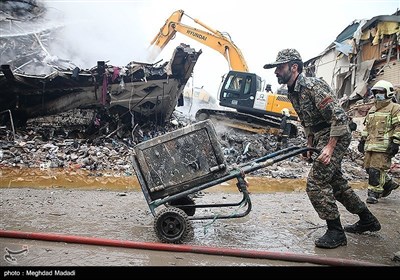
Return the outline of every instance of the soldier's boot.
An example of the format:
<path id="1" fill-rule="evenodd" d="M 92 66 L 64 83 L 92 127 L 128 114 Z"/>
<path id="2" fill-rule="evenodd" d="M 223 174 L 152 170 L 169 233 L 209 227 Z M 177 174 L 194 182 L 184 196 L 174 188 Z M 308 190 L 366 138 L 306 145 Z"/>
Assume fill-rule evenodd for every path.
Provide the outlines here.
<path id="1" fill-rule="evenodd" d="M 366 202 L 370 204 L 374 204 L 378 203 L 378 199 L 382 197 L 382 193 L 379 193 L 369 189 L 368 190 Z"/>
<path id="2" fill-rule="evenodd" d="M 316 240 L 315 239 L 315 243 L 316 247 L 332 249 L 341 246 L 343 246 L 347 245 L 347 239 L 343 228 L 340 221 L 340 218 L 338 218 L 334 220 L 326 220 L 328 229 L 324 235 Z"/>
<path id="3" fill-rule="evenodd" d="M 382 193 L 382 197 L 386 197 L 390 195 L 392 191 L 398 188 L 399 186 L 400 185 L 393 180 L 388 181 L 390 182 L 385 183 L 385 185 L 383 187 L 384 189 Z"/>
<path id="4" fill-rule="evenodd" d="M 359 214 L 358 214 L 360 219 L 359 221 L 352 225 L 345 226 L 344 229 L 347 232 L 352 233 L 356 233 L 360 234 L 367 231 L 372 231 L 370 232 L 378 231 L 381 229 L 381 225 L 376 217 L 370 212 L 368 208 L 367 207 L 364 211 Z"/>

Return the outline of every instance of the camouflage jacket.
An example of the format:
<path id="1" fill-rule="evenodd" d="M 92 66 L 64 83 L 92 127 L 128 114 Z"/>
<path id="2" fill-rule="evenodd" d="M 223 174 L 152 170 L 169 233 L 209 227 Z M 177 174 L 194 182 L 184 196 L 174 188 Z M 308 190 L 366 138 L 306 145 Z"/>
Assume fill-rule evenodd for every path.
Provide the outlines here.
<path id="1" fill-rule="evenodd" d="M 313 77 L 307 77 L 303 74 L 299 74 L 295 84 L 293 92 L 289 92 L 288 97 L 292 103 L 294 108 L 297 113 L 302 125 L 304 126 L 307 136 L 315 134 L 314 128 L 326 123 L 330 128 L 330 135 L 331 137 L 343 135 L 350 132 L 347 114 L 339 103 L 335 95 L 329 85 L 324 80 Z"/>

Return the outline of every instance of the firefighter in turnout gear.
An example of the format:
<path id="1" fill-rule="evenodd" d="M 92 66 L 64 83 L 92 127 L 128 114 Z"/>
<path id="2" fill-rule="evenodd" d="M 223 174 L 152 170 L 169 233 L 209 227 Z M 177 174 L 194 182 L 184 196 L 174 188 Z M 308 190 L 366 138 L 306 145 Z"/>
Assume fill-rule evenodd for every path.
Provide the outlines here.
<path id="1" fill-rule="evenodd" d="M 364 167 L 368 175 L 368 196 L 366 202 L 373 204 L 378 203 L 379 198 L 388 196 L 393 190 L 398 188 L 399 184 L 392 179 L 388 174 L 391 164 L 391 160 L 397 153 L 399 149 L 400 139 L 400 105 L 394 102 L 395 92 L 393 85 L 389 81 L 380 80 L 371 88 L 375 101 L 374 105 L 369 111 L 364 120 L 365 127 L 361 134 L 361 139 L 358 146 L 358 152 L 365 153 L 364 160 Z"/>

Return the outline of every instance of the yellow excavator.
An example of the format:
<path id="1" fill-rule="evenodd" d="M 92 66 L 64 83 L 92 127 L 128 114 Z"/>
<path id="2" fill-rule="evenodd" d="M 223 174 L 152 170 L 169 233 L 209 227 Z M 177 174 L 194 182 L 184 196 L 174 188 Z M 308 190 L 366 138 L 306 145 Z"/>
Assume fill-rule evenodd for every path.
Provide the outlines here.
<path id="1" fill-rule="evenodd" d="M 297 115 L 291 103 L 286 95 L 273 93 L 266 90 L 266 86 L 262 78 L 254 73 L 249 72 L 248 66 L 244 57 L 240 50 L 233 42 L 228 33 L 223 33 L 208 26 L 200 21 L 185 14 L 183 10 L 177 10 L 170 16 L 150 44 L 153 53 L 160 53 L 170 41 L 175 38 L 176 32 L 178 32 L 217 51 L 223 55 L 228 62 L 230 68 L 221 85 L 218 99 L 220 106 L 236 109 L 234 110 L 226 110 L 210 109 L 204 108 L 197 111 L 196 116 L 196 120 L 203 120 L 209 118 L 224 122 L 231 126 L 243 129 L 250 126 L 253 127 L 253 131 L 258 132 L 264 130 L 268 131 L 272 128 L 279 128 L 282 114 L 282 109 L 288 108 L 291 120 L 297 120 Z M 182 23 L 182 18 L 185 15 L 205 29 L 196 28 Z M 293 137 L 297 135 L 297 128 L 293 123 L 290 136 Z"/>

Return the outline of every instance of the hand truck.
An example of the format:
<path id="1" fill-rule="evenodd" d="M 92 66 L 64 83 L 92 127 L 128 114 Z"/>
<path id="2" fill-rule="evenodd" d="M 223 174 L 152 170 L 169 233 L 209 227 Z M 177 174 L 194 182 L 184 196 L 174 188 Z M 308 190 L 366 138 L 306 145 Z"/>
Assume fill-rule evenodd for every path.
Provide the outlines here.
<path id="1" fill-rule="evenodd" d="M 244 175 L 278 162 L 309 151 L 320 152 L 316 149 L 307 147 L 290 147 L 269 154 L 233 168 L 228 168 L 213 125 L 210 120 L 205 120 L 151 139 L 136 145 L 134 154 L 132 158 L 132 163 L 139 183 L 147 203 L 154 218 L 154 229 L 159 240 L 166 243 L 183 243 L 192 229 L 191 220 L 223 219 L 238 218 L 243 217 L 250 213 L 252 206 Z M 236 178 L 237 180 L 237 189 L 243 195 L 240 201 L 232 203 L 202 204 L 196 204 L 190 195 Z M 241 210 L 229 214 L 208 215 L 204 214 L 196 215 L 196 208 L 222 208 L 224 207 L 235 207 Z"/>

